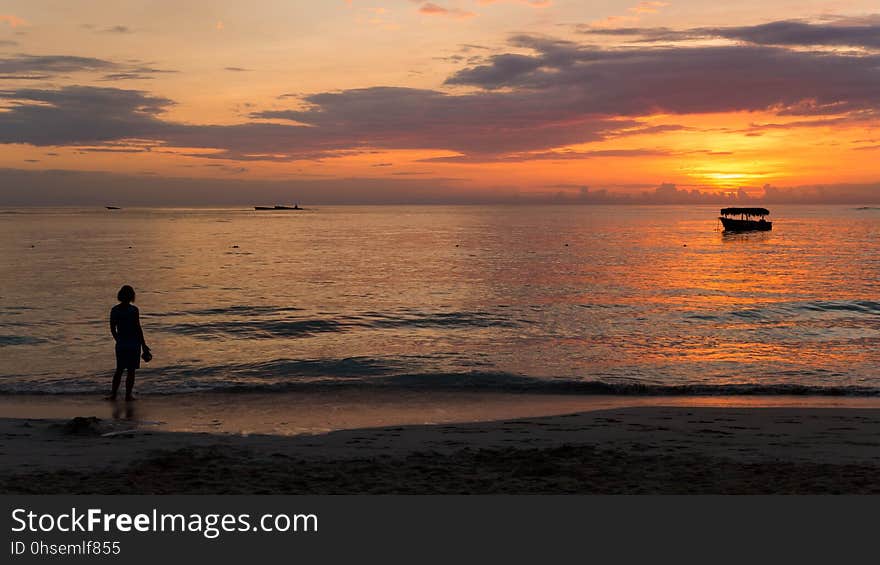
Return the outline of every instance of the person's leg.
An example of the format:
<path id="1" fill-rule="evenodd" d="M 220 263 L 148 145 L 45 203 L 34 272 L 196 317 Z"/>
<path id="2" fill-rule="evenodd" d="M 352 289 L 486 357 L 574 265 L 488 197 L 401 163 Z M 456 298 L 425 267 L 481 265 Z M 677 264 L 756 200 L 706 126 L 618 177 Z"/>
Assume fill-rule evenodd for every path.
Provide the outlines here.
<path id="1" fill-rule="evenodd" d="M 117 395 L 117 394 L 121 381 L 121 377 L 124 369 L 118 366 L 113 376 L 111 393 L 108 399 L 115 400 Z"/>
<path id="2" fill-rule="evenodd" d="M 133 400 L 133 396 L 132 394 L 135 378 L 135 369 L 130 367 L 127 371 L 126 386 L 126 400 Z"/>

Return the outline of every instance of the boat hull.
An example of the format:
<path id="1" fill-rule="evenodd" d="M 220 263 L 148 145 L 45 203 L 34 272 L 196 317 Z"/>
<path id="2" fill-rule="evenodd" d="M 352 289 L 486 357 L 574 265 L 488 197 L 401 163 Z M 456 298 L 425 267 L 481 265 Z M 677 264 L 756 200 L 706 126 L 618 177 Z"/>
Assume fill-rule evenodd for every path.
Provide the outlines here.
<path id="1" fill-rule="evenodd" d="M 724 228 L 724 231 L 738 232 L 747 231 L 768 231 L 772 230 L 772 222 L 764 220 L 749 220 L 729 218 L 723 216 L 719 218 Z"/>

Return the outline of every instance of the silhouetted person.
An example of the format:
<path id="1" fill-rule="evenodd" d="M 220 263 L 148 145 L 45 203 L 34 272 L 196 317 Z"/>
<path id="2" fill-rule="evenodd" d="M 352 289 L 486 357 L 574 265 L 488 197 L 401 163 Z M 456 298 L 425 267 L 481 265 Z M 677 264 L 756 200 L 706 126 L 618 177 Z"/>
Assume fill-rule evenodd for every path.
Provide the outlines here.
<path id="1" fill-rule="evenodd" d="M 117 364 L 113 378 L 112 389 L 109 399 L 115 400 L 118 392 L 123 371 L 127 371 L 125 401 L 134 401 L 132 394 L 136 370 L 140 367 L 141 351 L 142 347 L 144 359 L 148 361 L 151 357 L 150 351 L 145 342 L 139 319 L 139 309 L 131 303 L 135 301 L 135 291 L 131 286 L 125 285 L 119 290 L 117 297 L 120 303 L 113 307 L 110 314 L 110 329 L 116 343 L 115 348 Z"/>

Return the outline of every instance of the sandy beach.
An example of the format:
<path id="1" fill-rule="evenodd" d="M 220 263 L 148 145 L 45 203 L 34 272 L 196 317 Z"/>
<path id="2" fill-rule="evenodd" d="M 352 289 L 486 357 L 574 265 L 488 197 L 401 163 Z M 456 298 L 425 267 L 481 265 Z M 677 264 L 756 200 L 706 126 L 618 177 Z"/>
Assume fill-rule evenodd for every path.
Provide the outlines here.
<path id="1" fill-rule="evenodd" d="M 89 398 L 10 397 L 2 400 L 4 417 L 0 422 L 0 490 L 5 493 L 427 493 L 710 493 L 733 494 L 798 493 L 880 493 L 880 404 L 874 399 L 784 398 L 681 398 L 569 397 L 562 404 L 553 398 L 522 395 L 455 395 L 430 401 L 436 412 L 425 411 L 429 401 L 415 397 L 352 409 L 351 399 L 337 396 L 337 418 L 317 399 L 254 395 L 211 395 L 186 399 L 148 398 L 133 404 L 133 418 L 105 413 L 113 408 Z M 376 426 L 370 407 L 388 421 Z M 57 417 L 46 417 L 49 404 Z"/>

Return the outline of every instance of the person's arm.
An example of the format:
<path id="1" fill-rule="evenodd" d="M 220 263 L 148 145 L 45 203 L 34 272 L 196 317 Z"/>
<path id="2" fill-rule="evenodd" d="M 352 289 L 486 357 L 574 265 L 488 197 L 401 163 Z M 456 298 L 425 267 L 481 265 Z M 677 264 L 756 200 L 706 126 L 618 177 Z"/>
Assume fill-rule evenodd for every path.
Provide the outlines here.
<path id="1" fill-rule="evenodd" d="M 140 323 L 139 316 L 139 309 L 135 314 L 135 319 L 137 330 L 138 335 L 142 346 L 145 350 L 149 350 L 149 348 L 145 342 L 144 334 Z"/>
<path id="2" fill-rule="evenodd" d="M 113 309 L 111 310 L 109 324 L 111 333 L 114 339 L 114 341 L 118 341 L 117 325 L 117 321 L 115 318 Z"/>

